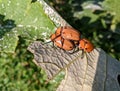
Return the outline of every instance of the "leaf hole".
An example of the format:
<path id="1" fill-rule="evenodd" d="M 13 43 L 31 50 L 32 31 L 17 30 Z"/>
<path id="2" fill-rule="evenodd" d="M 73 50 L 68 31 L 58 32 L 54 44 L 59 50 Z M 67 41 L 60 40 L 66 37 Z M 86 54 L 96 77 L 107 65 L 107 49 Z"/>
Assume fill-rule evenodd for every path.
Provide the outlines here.
<path id="1" fill-rule="evenodd" d="M 117 79 L 120 87 L 120 75 L 119 76 L 118 74 Z"/>

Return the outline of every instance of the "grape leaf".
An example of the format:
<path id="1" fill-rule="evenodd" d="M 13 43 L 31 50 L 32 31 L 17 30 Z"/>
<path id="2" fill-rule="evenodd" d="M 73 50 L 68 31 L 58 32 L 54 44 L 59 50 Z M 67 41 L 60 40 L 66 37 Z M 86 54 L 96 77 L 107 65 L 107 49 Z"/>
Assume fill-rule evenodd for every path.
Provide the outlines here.
<path id="1" fill-rule="evenodd" d="M 108 55 L 101 49 L 97 48 L 92 51 L 92 52 L 83 54 L 85 55 L 81 59 L 81 50 L 72 54 L 70 54 L 58 48 L 53 47 L 49 45 L 41 43 L 41 42 L 36 41 L 29 45 L 28 49 L 34 56 L 34 61 L 37 65 L 41 67 L 45 70 L 47 74 L 49 79 L 55 79 L 53 78 L 61 72 L 61 71 L 65 71 L 65 77 L 61 82 L 57 89 L 57 91 L 119 91 L 120 89 L 119 84 L 117 80 L 117 77 L 120 73 L 120 63 L 116 60 L 112 58 Z"/>
<path id="2" fill-rule="evenodd" d="M 31 3 L 31 0 L 1 0 L 0 3 L 0 51 L 7 52 L 14 52 L 15 49 L 17 45 L 18 40 L 19 40 L 18 36 L 25 37 L 23 38 L 31 40 L 42 39 L 46 39 L 54 30 L 55 26 L 49 18 L 44 12 L 43 7 L 38 1 L 33 3 Z"/>

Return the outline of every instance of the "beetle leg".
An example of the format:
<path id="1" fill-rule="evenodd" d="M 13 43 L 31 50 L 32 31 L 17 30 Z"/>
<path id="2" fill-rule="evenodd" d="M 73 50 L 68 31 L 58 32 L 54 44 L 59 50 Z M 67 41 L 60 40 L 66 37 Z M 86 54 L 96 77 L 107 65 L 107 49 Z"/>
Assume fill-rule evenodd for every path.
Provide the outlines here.
<path id="1" fill-rule="evenodd" d="M 68 51 L 67 53 L 71 54 L 75 54 L 74 53 L 79 51 L 79 48 L 75 48 L 71 51 Z M 75 51 L 75 49 L 76 49 L 76 50 Z"/>
<path id="2" fill-rule="evenodd" d="M 79 50 L 78 46 L 77 48 L 72 49 L 74 50 L 73 53 L 80 51 Z M 76 49 L 76 50 L 75 51 L 75 49 Z"/>
<path id="3" fill-rule="evenodd" d="M 47 44 L 53 41 L 49 41 L 43 44 Z M 53 47 L 55 47 L 54 41 L 52 44 Z"/>
<path id="4" fill-rule="evenodd" d="M 81 59 L 83 58 L 85 54 L 83 53 L 85 53 L 84 50 L 82 50 Z"/>
<path id="5" fill-rule="evenodd" d="M 64 27 L 61 27 L 60 35 L 62 35 L 62 32 Z"/>
<path id="6" fill-rule="evenodd" d="M 64 40 L 61 36 L 61 44 L 63 48 Z"/>

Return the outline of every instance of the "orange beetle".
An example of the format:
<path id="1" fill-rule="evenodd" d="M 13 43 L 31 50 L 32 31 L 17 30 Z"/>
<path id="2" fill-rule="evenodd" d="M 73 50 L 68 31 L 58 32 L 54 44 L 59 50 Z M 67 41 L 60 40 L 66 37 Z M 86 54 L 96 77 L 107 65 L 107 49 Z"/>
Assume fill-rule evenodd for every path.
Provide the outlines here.
<path id="1" fill-rule="evenodd" d="M 61 36 L 56 37 L 55 33 L 54 35 L 53 33 L 50 38 L 51 38 L 51 42 L 52 40 L 54 44 L 58 47 L 65 50 L 69 51 L 73 49 L 74 47 L 74 46 L 73 42 L 62 38 Z"/>
<path id="2" fill-rule="evenodd" d="M 54 35 L 53 33 L 50 37 L 51 41 L 58 47 L 65 50 L 69 51 L 73 49 L 77 46 L 79 47 L 77 48 L 84 50 L 86 52 L 91 52 L 94 48 L 93 44 L 88 40 L 86 39 L 80 39 L 80 33 L 76 30 L 68 26 L 64 26 L 66 27 L 59 27 L 56 31 Z"/>
<path id="3" fill-rule="evenodd" d="M 80 33 L 76 30 L 68 26 L 64 26 L 66 27 L 60 27 L 56 30 L 55 34 L 57 35 L 55 36 L 60 36 L 61 34 L 62 38 L 69 40 L 78 41 L 80 40 Z"/>
<path id="4" fill-rule="evenodd" d="M 86 52 L 91 52 L 94 48 L 93 44 L 88 40 L 86 39 L 81 39 L 79 42 L 79 49 L 81 49 L 85 51 Z"/>

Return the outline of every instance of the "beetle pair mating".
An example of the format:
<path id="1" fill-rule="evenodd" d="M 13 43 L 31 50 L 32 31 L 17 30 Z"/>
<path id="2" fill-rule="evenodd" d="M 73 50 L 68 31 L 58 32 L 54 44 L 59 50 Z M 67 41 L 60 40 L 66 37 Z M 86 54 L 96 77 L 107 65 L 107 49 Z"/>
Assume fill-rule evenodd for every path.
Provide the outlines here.
<path id="1" fill-rule="evenodd" d="M 72 50 L 76 47 L 79 47 L 77 48 L 81 49 L 86 52 L 91 52 L 94 48 L 92 43 L 88 40 L 83 38 L 82 40 L 81 37 L 80 33 L 76 30 L 68 26 L 64 26 L 66 27 L 59 27 L 54 34 L 53 33 L 50 37 L 51 40 L 54 44 L 55 45 L 60 48 L 67 51 L 71 51 Z"/>

